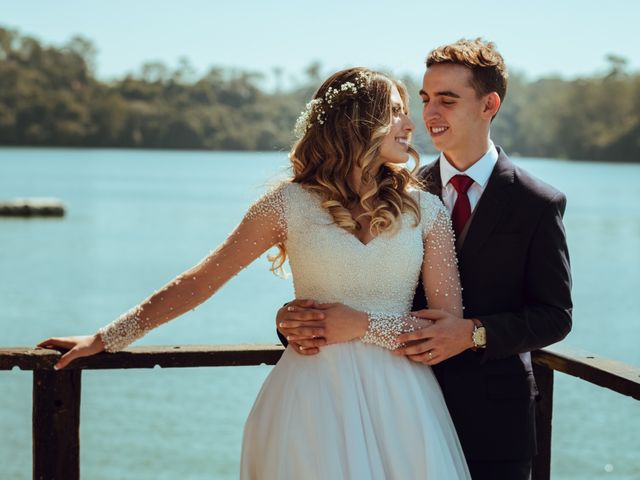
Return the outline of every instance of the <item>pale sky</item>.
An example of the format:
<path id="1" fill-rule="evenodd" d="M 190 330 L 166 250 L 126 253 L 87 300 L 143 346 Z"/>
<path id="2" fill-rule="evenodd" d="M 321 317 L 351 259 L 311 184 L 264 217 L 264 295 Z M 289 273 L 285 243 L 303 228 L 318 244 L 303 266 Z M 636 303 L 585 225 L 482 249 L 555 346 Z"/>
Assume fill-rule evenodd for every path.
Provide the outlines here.
<path id="1" fill-rule="evenodd" d="M 630 70 L 640 71 L 640 2 L 633 0 L 596 1 L 592 0 L 484 1 L 461 0 L 385 2 L 374 0 L 304 2 L 300 0 L 184 0 L 178 1 L 152 0 L 0 0 L 0 26 L 18 29 L 47 43 L 60 45 L 77 33 L 89 38 L 98 47 L 97 72 L 102 79 L 117 77 L 137 70 L 144 61 L 160 60 L 175 68 L 181 55 L 188 57 L 199 75 L 212 66 L 235 67 L 245 70 L 258 70 L 272 77 L 274 66 L 283 68 L 286 76 L 298 75 L 313 61 L 320 61 L 324 75 L 347 66 L 359 65 L 384 69 L 395 75 L 409 74 L 417 78 L 422 75 L 424 59 L 430 48 L 465 37 L 482 37 L 495 42 L 512 70 L 524 72 L 531 78 L 555 74 L 568 78 L 606 70 L 605 54 L 612 53 L 628 58 Z"/>

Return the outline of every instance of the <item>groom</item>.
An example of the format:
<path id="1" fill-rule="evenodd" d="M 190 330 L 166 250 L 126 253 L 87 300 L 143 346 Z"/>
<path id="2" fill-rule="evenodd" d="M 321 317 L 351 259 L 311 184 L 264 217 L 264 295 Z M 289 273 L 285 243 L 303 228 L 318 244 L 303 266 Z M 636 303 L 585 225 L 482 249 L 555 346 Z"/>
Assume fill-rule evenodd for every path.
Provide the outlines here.
<path id="1" fill-rule="evenodd" d="M 441 311 L 427 310 L 422 284 L 418 286 L 414 302 L 414 315 L 435 321 L 434 325 L 399 337 L 407 346 L 395 352 L 413 360 L 433 366 L 455 425 L 474 480 L 514 480 L 530 478 L 532 459 L 536 452 L 534 423 L 536 388 L 529 352 L 561 340 L 571 329 L 571 284 L 568 252 L 562 220 L 566 202 L 565 195 L 513 164 L 501 148 L 494 146 L 489 135 L 490 125 L 506 95 L 507 73 L 503 59 L 492 43 L 464 40 L 435 49 L 429 54 L 421 92 L 424 123 L 440 155 L 436 161 L 422 168 L 419 174 L 429 191 L 441 197 L 451 215 L 456 236 L 465 311 L 465 320 Z M 367 315 L 340 304 L 318 305 L 309 300 L 296 300 L 279 310 L 277 319 L 279 332 L 289 338 L 293 348 L 301 354 L 314 355 L 324 345 L 361 337 L 368 326 Z"/>

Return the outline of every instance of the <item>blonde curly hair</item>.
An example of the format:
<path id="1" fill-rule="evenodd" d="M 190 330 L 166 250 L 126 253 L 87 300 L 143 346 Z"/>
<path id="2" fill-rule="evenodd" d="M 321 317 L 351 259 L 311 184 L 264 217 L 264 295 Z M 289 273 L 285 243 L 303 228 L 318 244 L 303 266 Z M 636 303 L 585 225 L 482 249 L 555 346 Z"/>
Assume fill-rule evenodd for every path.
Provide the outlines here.
<path id="1" fill-rule="evenodd" d="M 360 66 L 339 71 L 331 76 L 322 84 L 314 95 L 313 100 L 324 99 L 328 91 L 342 91 L 341 86 L 345 84 L 359 85 L 356 93 L 351 92 L 341 95 L 328 106 L 324 103 L 321 109 L 308 111 L 309 122 L 302 136 L 294 144 L 289 155 L 293 175 L 292 182 L 301 184 L 305 189 L 315 192 L 321 197 L 322 205 L 331 215 L 336 225 L 353 234 L 361 228 L 359 218 L 370 217 L 370 233 L 375 236 L 385 232 L 393 232 L 398 228 L 400 216 L 406 212 L 413 214 L 417 226 L 420 220 L 419 202 L 407 192 L 409 187 L 419 188 L 420 184 L 415 175 L 419 167 L 419 156 L 416 150 L 409 146 L 408 154 L 415 159 L 415 167 L 410 171 L 402 165 L 387 163 L 379 164 L 379 149 L 386 135 L 390 132 L 392 115 L 391 92 L 394 85 L 398 90 L 408 114 L 408 95 L 405 86 L 399 81 Z M 286 249 L 283 243 L 277 245 L 278 253 L 268 258 L 272 263 L 272 271 L 280 270 L 286 258 Z M 351 185 L 352 172 L 357 168 L 362 172 L 360 186 Z M 355 218 L 350 211 L 359 205 L 364 212 Z"/>

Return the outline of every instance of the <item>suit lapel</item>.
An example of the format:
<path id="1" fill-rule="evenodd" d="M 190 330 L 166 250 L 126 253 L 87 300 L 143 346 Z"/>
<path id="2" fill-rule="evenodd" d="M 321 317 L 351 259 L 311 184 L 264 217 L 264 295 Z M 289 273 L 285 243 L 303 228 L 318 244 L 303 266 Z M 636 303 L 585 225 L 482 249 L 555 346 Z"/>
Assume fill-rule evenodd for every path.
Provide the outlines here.
<path id="1" fill-rule="evenodd" d="M 439 158 L 434 161 L 424 166 L 419 172 L 417 176 L 423 181 L 425 190 L 437 196 L 442 200 L 442 182 L 440 174 L 439 162 Z"/>
<path id="2" fill-rule="evenodd" d="M 514 183 L 515 169 L 513 164 L 504 153 L 498 146 L 499 157 L 483 193 L 473 213 L 464 242 L 460 250 L 459 255 L 461 261 L 466 256 L 473 256 L 483 245 L 487 240 L 509 205 L 510 190 L 508 187 Z"/>

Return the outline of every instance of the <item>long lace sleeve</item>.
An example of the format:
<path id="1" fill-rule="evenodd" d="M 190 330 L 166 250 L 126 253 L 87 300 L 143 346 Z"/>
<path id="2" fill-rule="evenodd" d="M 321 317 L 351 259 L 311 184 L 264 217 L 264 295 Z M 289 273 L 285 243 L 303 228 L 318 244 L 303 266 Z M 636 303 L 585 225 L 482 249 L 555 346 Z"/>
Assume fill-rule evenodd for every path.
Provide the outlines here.
<path id="1" fill-rule="evenodd" d="M 374 312 L 367 312 L 369 323 L 367 330 L 364 336 L 360 339 L 362 343 L 367 343 L 379 346 L 390 350 L 394 350 L 404 345 L 396 340 L 400 334 L 413 331 L 425 326 L 427 321 L 414 317 L 409 314 L 393 314 Z"/>
<path id="2" fill-rule="evenodd" d="M 460 278 L 457 263 L 457 257 L 455 247 L 455 239 L 448 213 L 443 204 L 439 200 L 434 199 L 437 203 L 434 218 L 430 225 L 424 230 L 424 255 L 422 271 L 423 283 L 428 304 L 430 309 L 441 309 L 459 317 L 463 317 L 463 311 Z"/>
<path id="3" fill-rule="evenodd" d="M 285 202 L 286 184 L 283 184 L 265 195 L 251 206 L 241 222 L 223 243 L 195 266 L 184 272 L 139 304 L 108 325 L 98 330 L 106 351 L 114 352 L 124 348 L 150 330 L 177 317 L 204 302 L 234 276 L 273 245 L 285 241 L 286 237 Z"/>
<path id="4" fill-rule="evenodd" d="M 444 206 L 437 197 L 427 194 L 422 194 L 421 198 L 422 232 L 424 251 L 422 270 L 423 283 L 430 308 L 445 310 L 461 318 L 463 309 L 454 235 L 448 214 Z M 369 343 L 393 350 L 404 345 L 397 341 L 397 337 L 403 333 L 410 332 L 428 325 L 428 321 L 414 317 L 409 314 L 392 314 L 372 312 L 367 312 L 369 321 L 368 329 L 361 339 L 362 343 Z"/>

